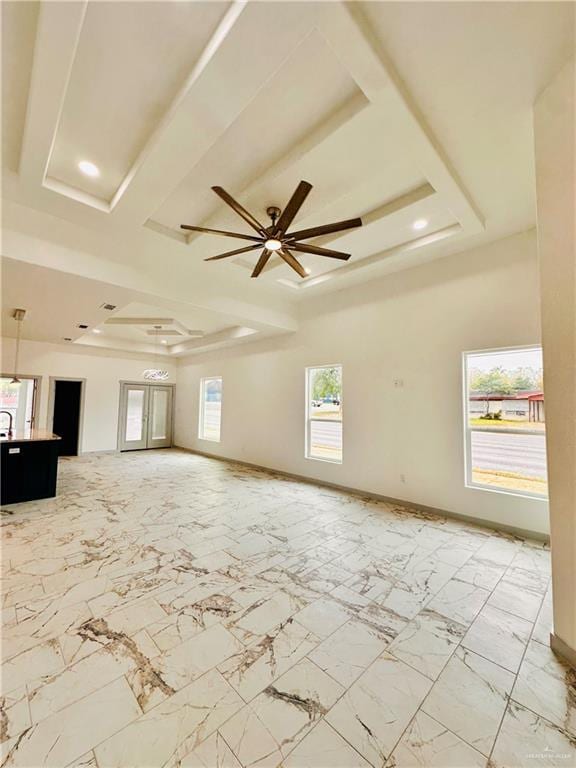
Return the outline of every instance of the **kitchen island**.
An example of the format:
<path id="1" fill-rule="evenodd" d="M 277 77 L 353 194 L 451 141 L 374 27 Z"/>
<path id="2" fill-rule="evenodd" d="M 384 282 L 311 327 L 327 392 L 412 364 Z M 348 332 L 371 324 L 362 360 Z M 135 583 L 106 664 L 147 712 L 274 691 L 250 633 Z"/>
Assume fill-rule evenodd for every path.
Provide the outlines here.
<path id="1" fill-rule="evenodd" d="M 60 437 L 46 430 L 29 429 L 21 431 L 15 431 L 10 437 L 5 429 L 0 431 L 1 469 L 1 501 L 2 505 L 56 496 L 58 461 L 58 443 Z"/>

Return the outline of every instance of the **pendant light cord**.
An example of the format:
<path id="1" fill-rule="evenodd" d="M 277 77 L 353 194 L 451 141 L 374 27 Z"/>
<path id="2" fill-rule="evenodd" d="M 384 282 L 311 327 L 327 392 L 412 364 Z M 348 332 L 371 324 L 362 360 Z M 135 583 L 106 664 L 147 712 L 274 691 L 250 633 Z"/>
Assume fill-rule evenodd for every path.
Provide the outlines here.
<path id="1" fill-rule="evenodd" d="M 20 341 L 21 333 L 21 326 L 23 318 L 19 316 L 16 317 L 17 325 L 16 346 L 15 351 L 14 372 L 13 377 L 11 383 L 17 384 L 21 382 L 18 378 L 19 358 Z"/>

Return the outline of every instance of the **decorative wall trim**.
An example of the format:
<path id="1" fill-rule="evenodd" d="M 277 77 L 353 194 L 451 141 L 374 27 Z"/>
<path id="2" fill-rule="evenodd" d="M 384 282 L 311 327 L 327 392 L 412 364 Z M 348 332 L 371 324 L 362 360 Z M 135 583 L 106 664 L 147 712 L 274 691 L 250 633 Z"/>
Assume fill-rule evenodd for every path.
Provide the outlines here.
<path id="1" fill-rule="evenodd" d="M 478 518 L 473 516 L 462 514 L 380 494 L 319 479 L 253 463 L 226 457 L 204 451 L 173 445 L 172 448 L 233 464 L 236 464 L 298 480 L 310 484 L 340 490 L 367 498 L 405 506 L 410 509 L 440 516 L 469 523 L 476 526 L 504 533 L 545 543 L 549 543 L 549 538 L 547 534 Z"/>

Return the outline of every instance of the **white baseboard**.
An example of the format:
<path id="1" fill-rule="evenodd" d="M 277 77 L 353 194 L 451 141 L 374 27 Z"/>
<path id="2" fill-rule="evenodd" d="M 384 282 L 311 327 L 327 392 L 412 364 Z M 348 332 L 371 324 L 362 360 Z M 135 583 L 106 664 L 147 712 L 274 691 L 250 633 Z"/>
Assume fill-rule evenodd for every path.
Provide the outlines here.
<path id="1" fill-rule="evenodd" d="M 576 670 L 576 650 L 572 648 L 556 635 L 552 632 L 550 635 L 550 645 L 553 651 L 574 669 Z"/>

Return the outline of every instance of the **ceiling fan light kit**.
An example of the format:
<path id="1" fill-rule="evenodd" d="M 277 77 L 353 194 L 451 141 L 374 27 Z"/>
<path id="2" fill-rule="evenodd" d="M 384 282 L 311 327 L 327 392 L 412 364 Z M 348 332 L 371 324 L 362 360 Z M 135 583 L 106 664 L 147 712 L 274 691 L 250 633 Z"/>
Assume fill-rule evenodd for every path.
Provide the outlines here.
<path id="1" fill-rule="evenodd" d="M 288 233 L 289 228 L 311 190 L 313 185 L 301 180 L 283 211 L 275 206 L 267 207 L 267 213 L 271 220 L 271 225 L 265 227 L 221 187 L 217 186 L 212 187 L 213 191 L 237 213 L 257 234 L 251 235 L 182 224 L 181 229 L 230 237 L 251 241 L 252 244 L 205 259 L 205 261 L 218 260 L 260 249 L 263 249 L 251 275 L 252 278 L 258 277 L 273 254 L 278 254 L 300 277 L 305 278 L 310 274 L 291 252 L 294 251 L 348 261 L 351 254 L 308 244 L 300 241 L 316 237 L 362 226 L 360 217 Z"/>

